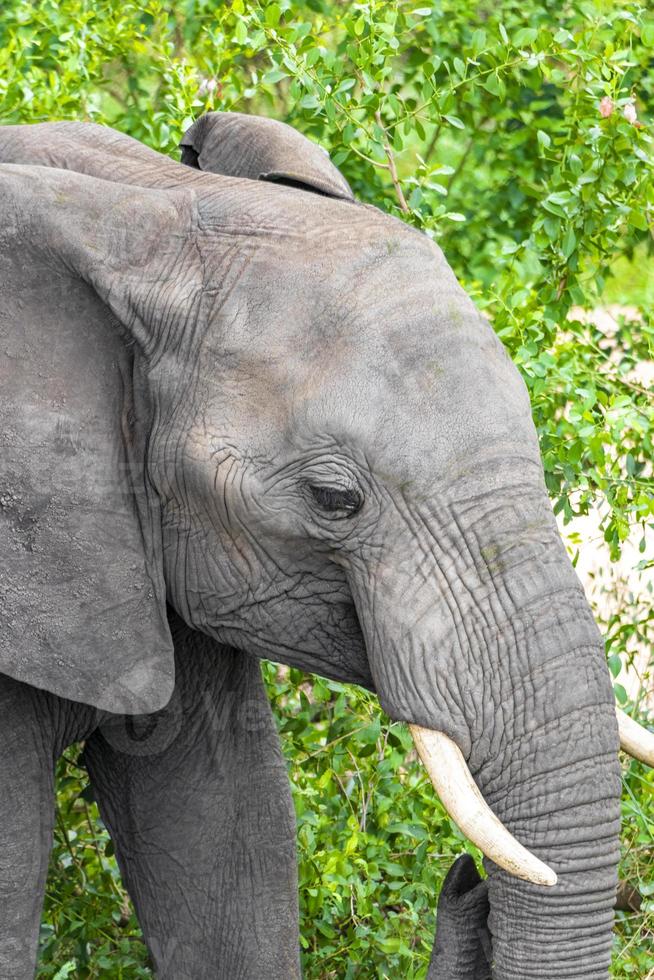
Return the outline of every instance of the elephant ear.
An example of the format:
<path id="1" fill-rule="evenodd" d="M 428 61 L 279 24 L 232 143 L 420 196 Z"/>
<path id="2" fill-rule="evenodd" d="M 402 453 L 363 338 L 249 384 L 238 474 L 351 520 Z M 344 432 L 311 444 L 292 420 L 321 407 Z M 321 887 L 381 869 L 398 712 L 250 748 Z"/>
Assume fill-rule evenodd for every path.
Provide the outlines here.
<path id="1" fill-rule="evenodd" d="M 190 220 L 189 191 L 149 191 L 50 168 L 0 164 L 0 544 L 3 560 L 0 576 L 0 671 L 23 682 L 115 713 L 153 712 L 167 703 L 174 686 L 173 648 L 166 617 L 159 506 L 144 463 L 152 406 L 144 370 L 158 344 L 150 323 L 164 322 L 169 332 L 175 311 L 174 269 L 178 267 Z M 162 279 L 166 281 L 165 297 L 158 299 Z M 185 281 L 186 299 L 193 284 Z"/>
<path id="2" fill-rule="evenodd" d="M 268 118 L 234 113 L 213 112 L 201 116 L 186 132 L 181 140 L 182 162 L 194 168 L 223 175 L 275 182 L 337 198 L 354 201 L 353 193 L 346 180 L 331 162 L 326 151 L 286 124 Z"/>

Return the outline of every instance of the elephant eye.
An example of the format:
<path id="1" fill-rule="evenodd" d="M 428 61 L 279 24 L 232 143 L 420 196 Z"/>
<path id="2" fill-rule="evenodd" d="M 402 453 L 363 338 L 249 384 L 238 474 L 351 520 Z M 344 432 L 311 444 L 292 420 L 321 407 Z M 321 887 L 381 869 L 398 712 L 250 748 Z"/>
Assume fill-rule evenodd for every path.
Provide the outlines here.
<path id="1" fill-rule="evenodd" d="M 315 503 L 321 510 L 335 518 L 353 516 L 360 508 L 362 504 L 362 497 L 359 491 L 354 488 L 333 487 L 320 485 L 309 484 L 308 488 Z"/>

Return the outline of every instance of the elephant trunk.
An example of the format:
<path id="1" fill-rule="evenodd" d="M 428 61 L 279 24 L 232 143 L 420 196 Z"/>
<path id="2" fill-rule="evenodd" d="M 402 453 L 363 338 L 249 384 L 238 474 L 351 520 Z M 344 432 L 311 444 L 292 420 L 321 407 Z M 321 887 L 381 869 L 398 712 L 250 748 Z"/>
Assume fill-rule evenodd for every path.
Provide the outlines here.
<path id="1" fill-rule="evenodd" d="M 610 704 L 583 708 L 567 712 L 538 733 L 538 747 L 534 747 L 529 729 L 518 731 L 506 749 L 511 759 L 505 762 L 512 779 L 507 783 L 505 776 L 478 774 L 485 797 L 499 818 L 523 844 L 556 871 L 557 884 L 550 888 L 522 881 L 487 861 L 494 977 L 503 980 L 576 980 L 580 977 L 606 980 L 610 961 L 619 841 L 619 779 L 615 714 Z"/>
<path id="2" fill-rule="evenodd" d="M 620 772 L 618 758 L 619 738 L 614 699 L 601 638 L 589 607 L 558 534 L 546 496 L 513 495 L 499 506 L 484 506 L 484 500 L 455 502 L 436 529 L 431 513 L 421 524 L 414 520 L 415 543 L 382 556 L 375 572 L 373 601 L 366 602 L 365 582 L 352 580 L 381 704 L 391 716 L 444 735 L 454 743 L 497 827 L 487 837 L 498 848 L 485 848 L 494 980 L 607 979 L 610 959 L 619 841 Z M 512 863 L 517 843 L 528 863 L 522 870 Z M 405 555 L 419 553 L 420 567 L 412 571 Z M 429 546 L 420 535 L 421 527 L 429 529 Z M 467 510 L 475 523 L 465 530 Z M 448 980 L 470 980 L 452 975 Z"/>
<path id="3" fill-rule="evenodd" d="M 492 976 L 498 980 L 572 980 L 606 980 L 609 968 L 619 846 L 619 808 L 620 776 L 617 758 L 618 725 L 595 628 L 578 601 L 571 602 L 577 613 L 568 620 L 547 613 L 548 625 L 539 642 L 518 639 L 524 631 L 514 622 L 517 639 L 506 645 L 492 684 L 500 715 L 495 727 L 501 730 L 477 759 L 474 744 L 470 755 L 472 774 L 483 798 L 503 826 L 533 857 L 555 873 L 556 884 L 532 883 L 486 858 L 490 912 L 488 923 L 492 944 Z M 528 668 L 519 675 L 516 663 Z"/>

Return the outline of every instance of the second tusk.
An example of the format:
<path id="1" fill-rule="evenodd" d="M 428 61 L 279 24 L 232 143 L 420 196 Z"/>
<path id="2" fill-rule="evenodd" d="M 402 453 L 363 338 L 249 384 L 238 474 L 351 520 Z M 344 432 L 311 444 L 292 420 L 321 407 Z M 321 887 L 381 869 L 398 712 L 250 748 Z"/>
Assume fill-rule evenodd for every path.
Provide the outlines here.
<path id="1" fill-rule="evenodd" d="M 623 751 L 649 766 L 654 768 L 654 733 L 645 728 L 616 706 L 616 712 L 620 736 L 620 743 Z"/>

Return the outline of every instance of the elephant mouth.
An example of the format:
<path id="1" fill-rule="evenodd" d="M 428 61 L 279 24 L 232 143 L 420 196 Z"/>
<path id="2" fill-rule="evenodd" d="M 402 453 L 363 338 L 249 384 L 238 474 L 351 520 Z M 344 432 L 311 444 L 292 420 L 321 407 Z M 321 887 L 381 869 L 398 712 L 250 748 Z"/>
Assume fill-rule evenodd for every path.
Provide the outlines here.
<path id="1" fill-rule="evenodd" d="M 449 815 L 468 838 L 489 859 L 508 873 L 536 885 L 551 887 L 557 883 L 556 873 L 520 843 L 491 810 L 476 785 L 461 751 L 452 739 L 443 733 L 415 725 L 409 725 L 418 752 L 436 792 Z M 654 766 L 654 734 L 641 726 L 616 706 L 621 747 L 626 753 L 650 766 Z"/>

